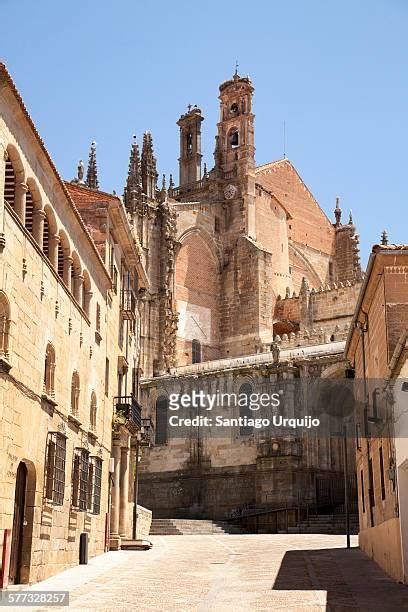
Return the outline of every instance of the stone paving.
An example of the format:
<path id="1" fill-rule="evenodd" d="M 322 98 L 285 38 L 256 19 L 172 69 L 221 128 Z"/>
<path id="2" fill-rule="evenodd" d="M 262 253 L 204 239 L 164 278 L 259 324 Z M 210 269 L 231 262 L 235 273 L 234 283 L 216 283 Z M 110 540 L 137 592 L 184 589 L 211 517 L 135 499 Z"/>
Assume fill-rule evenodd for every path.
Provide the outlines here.
<path id="1" fill-rule="evenodd" d="M 345 537 L 332 535 L 241 535 L 153 536 L 154 548 L 149 551 L 125 551 L 111 552 L 91 560 L 88 566 L 75 567 L 29 588 L 32 590 L 45 589 L 70 590 L 70 610 L 120 610 L 155 611 L 234 612 L 254 610 L 317 611 L 325 610 L 342 611 L 385 611 L 408 610 L 408 587 L 395 583 L 356 547 L 357 537 L 352 537 L 352 550 L 344 549 Z M 38 610 L 67 610 L 53 607 Z"/>

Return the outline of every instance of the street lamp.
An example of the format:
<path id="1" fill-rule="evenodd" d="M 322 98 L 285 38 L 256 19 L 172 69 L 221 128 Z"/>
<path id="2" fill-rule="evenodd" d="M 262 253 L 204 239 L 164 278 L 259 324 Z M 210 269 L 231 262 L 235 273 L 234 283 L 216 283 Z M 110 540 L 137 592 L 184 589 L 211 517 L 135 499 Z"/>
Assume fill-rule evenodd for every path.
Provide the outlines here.
<path id="1" fill-rule="evenodd" d="M 348 464 L 347 441 L 347 426 L 345 423 L 343 426 L 343 432 L 340 433 L 338 432 L 330 434 L 334 437 L 342 437 L 343 441 L 343 459 L 344 481 L 344 496 L 345 518 L 346 537 L 347 547 L 349 549 L 351 548 L 350 541 L 350 521 L 349 506 L 348 483 Z"/>

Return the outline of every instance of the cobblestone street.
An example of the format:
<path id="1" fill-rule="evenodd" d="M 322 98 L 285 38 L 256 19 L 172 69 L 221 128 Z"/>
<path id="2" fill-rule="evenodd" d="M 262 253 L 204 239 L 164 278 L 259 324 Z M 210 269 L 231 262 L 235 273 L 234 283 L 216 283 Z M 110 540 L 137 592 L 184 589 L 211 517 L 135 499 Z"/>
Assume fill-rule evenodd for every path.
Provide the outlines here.
<path id="1" fill-rule="evenodd" d="M 395 583 L 356 548 L 349 550 L 344 548 L 345 536 L 309 535 L 211 535 L 207 536 L 179 536 L 151 537 L 155 547 L 149 551 L 127 551 L 111 552 L 90 560 L 89 566 L 75 567 L 30 588 L 30 590 L 70 590 L 70 610 L 198 611 L 290 610 L 295 611 L 341 610 L 382 611 L 408 610 L 408 588 Z M 352 538 L 352 546 L 356 545 L 357 538 Z"/>

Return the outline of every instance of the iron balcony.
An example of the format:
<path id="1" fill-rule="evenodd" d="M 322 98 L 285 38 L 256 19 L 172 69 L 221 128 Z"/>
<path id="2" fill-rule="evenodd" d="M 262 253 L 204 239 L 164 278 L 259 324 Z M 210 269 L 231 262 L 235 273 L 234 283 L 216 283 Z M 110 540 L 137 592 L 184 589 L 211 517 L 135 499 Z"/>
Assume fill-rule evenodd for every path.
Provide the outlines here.
<path id="1" fill-rule="evenodd" d="M 129 395 L 127 396 L 118 396 L 114 398 L 116 415 L 125 421 L 125 423 L 129 430 L 133 432 L 141 429 L 141 406 L 133 395 Z"/>

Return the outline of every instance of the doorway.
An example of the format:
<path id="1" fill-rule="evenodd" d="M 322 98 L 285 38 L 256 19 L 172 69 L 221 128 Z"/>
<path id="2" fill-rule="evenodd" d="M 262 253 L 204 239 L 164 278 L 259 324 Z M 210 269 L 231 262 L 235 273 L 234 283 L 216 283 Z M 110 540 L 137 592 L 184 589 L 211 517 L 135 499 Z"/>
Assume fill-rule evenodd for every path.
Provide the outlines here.
<path id="1" fill-rule="evenodd" d="M 27 479 L 27 468 L 24 462 L 20 462 L 17 470 L 15 495 L 11 550 L 10 565 L 9 580 L 10 584 L 20 584 L 21 578 L 23 539 L 26 501 Z"/>

